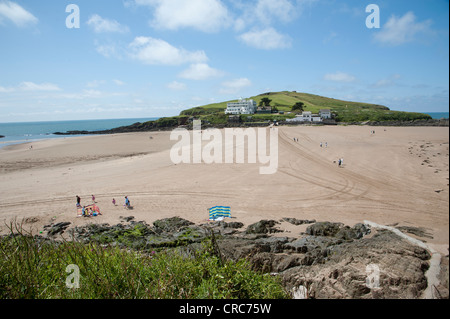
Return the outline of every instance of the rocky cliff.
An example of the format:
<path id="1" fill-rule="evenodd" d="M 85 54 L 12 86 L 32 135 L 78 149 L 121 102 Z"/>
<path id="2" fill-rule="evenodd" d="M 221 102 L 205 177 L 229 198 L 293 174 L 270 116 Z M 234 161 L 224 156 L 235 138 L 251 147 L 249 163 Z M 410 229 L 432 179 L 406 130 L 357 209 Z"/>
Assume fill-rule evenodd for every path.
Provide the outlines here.
<path id="1" fill-rule="evenodd" d="M 340 223 L 320 222 L 313 220 L 298 220 L 294 218 L 286 218 L 282 220 L 297 225 L 304 224 L 308 225 L 305 233 L 298 234 L 286 233 L 278 228 L 280 221 L 263 220 L 246 227 L 240 222 L 217 222 L 199 225 L 178 217 L 155 221 L 152 225 L 134 221 L 134 217 L 124 217 L 120 224 L 112 226 L 105 224 L 92 224 L 67 230 L 71 223 L 61 223 L 54 225 L 47 225 L 47 236 L 53 238 L 66 231 L 76 240 L 84 242 L 94 242 L 147 252 L 156 250 L 177 248 L 185 250 L 187 255 L 199 248 L 203 240 L 213 237 L 218 256 L 230 260 L 248 259 L 254 270 L 280 277 L 286 289 L 292 293 L 293 297 L 298 296 L 299 289 L 303 290 L 301 297 L 327 299 L 338 299 L 421 298 L 428 285 L 426 273 L 430 265 L 430 253 L 425 249 L 413 244 L 389 230 L 376 230 L 365 224 L 357 224 L 351 227 Z M 433 288 L 435 298 L 448 298 L 448 255 L 443 258 L 439 286 Z"/>

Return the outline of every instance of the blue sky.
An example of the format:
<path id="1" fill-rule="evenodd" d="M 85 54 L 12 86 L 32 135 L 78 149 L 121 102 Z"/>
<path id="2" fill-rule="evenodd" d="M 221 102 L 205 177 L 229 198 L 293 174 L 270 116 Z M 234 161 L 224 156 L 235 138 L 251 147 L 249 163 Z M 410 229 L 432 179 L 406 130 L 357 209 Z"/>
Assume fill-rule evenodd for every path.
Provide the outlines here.
<path id="1" fill-rule="evenodd" d="M 294 90 L 340 99 L 381 104 L 396 110 L 430 112 L 449 112 L 449 2 L 442 0 L 419 1 L 387 0 L 250 0 L 66 0 L 0 0 L 0 122 L 155 117 L 178 115 L 181 110 L 195 106 L 252 96 L 270 91 Z M 365 21 L 372 12 L 365 12 L 370 3 L 379 7 L 380 28 L 368 28 Z M 79 8 L 79 28 L 68 28 L 76 12 L 66 9 L 72 3 Z"/>

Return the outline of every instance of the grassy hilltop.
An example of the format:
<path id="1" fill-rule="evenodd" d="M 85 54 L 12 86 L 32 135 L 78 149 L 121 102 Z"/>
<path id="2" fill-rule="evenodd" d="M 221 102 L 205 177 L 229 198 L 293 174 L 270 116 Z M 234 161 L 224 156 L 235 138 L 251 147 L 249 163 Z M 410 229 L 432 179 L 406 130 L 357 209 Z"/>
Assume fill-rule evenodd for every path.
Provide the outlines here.
<path id="1" fill-rule="evenodd" d="M 295 117 L 295 113 L 287 114 L 297 102 L 301 102 L 305 105 L 304 110 L 318 113 L 320 109 L 330 109 L 335 116 L 336 122 L 353 122 L 376 121 L 407 121 L 421 119 L 431 119 L 431 116 L 421 113 L 417 113 L 394 111 L 385 106 L 367 103 L 346 101 L 305 93 L 284 91 L 280 92 L 270 92 L 251 97 L 250 98 L 256 101 L 258 105 L 263 98 L 268 98 L 272 101 L 270 105 L 285 114 L 273 114 L 255 115 L 254 117 L 264 120 L 269 119 L 281 120 Z M 234 101 L 226 101 L 224 102 L 211 104 L 188 109 L 181 112 L 180 116 L 200 116 L 207 120 L 211 119 L 214 122 L 227 120 L 224 114 L 228 102 Z"/>
<path id="2" fill-rule="evenodd" d="M 322 109 L 330 109 L 333 115 L 333 119 L 338 123 L 346 123 L 381 122 L 401 123 L 412 122 L 418 120 L 432 120 L 431 116 L 426 114 L 406 112 L 394 111 L 385 106 L 367 103 L 346 101 L 305 93 L 283 91 L 281 92 L 270 92 L 251 97 L 250 98 L 256 101 L 258 105 L 264 99 L 271 99 L 270 106 L 274 108 L 273 113 L 266 114 L 240 115 L 241 122 L 249 124 L 251 122 L 260 124 L 269 121 L 285 121 L 286 119 L 293 118 L 302 111 L 297 109 L 292 111 L 293 106 L 299 102 L 303 103 L 303 107 L 304 111 L 310 111 L 315 115 Z M 181 125 L 189 125 L 192 117 L 202 120 L 202 122 L 211 125 L 225 126 L 228 122 L 229 116 L 224 112 L 227 107 L 227 103 L 236 101 L 238 100 L 217 103 L 196 107 L 182 111 L 179 116 L 165 117 L 156 120 L 143 123 L 136 123 L 132 125 L 105 131 L 88 132 L 86 131 L 76 131 L 65 133 L 56 132 L 57 135 L 74 134 L 103 134 L 173 129 Z"/>

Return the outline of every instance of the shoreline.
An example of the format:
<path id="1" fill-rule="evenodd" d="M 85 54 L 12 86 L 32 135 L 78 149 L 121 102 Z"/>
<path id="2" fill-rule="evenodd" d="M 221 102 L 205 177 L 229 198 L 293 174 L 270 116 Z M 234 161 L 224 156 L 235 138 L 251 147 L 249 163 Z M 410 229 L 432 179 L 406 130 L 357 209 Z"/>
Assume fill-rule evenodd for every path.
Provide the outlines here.
<path id="1" fill-rule="evenodd" d="M 449 118 L 445 119 L 436 119 L 407 121 L 377 121 L 355 122 L 350 123 L 329 121 L 325 121 L 317 124 L 301 122 L 302 123 L 288 122 L 280 122 L 276 125 L 283 126 L 325 126 L 329 125 L 346 126 L 373 126 L 377 127 L 381 126 L 396 127 L 449 127 Z M 52 134 L 63 136 L 78 135 L 102 135 L 122 133 L 143 132 L 151 132 L 164 131 L 176 129 L 179 125 L 159 126 L 154 126 L 154 121 L 143 123 L 136 123 L 132 125 L 99 131 L 78 131 L 56 132 Z M 271 121 L 267 121 L 263 123 L 255 123 L 249 122 L 237 123 L 219 124 L 215 125 L 209 124 L 202 124 L 204 128 L 219 128 L 217 129 L 240 127 L 244 128 L 255 127 L 264 127 L 269 125 Z M 192 123 L 184 126 L 192 131 Z"/>
<path id="2" fill-rule="evenodd" d="M 32 140 L 24 140 L 4 141 L 0 140 L 0 149 L 13 145 L 28 144 L 48 140 L 70 137 L 99 136 L 115 134 L 134 133 L 141 133 L 162 132 L 176 129 L 178 126 L 156 127 L 152 127 L 144 126 L 143 129 L 141 125 L 148 123 L 152 123 L 155 121 L 150 121 L 144 123 L 138 122 L 128 126 L 124 126 L 106 130 L 92 131 L 80 130 L 61 132 L 53 132 L 51 137 L 43 138 Z M 279 126 L 293 127 L 302 126 L 346 126 L 393 127 L 449 127 L 449 118 L 442 118 L 440 119 L 405 121 L 401 122 L 395 121 L 376 122 L 372 121 L 345 123 L 338 122 L 306 123 L 284 122 L 278 122 Z M 238 128 L 265 127 L 269 125 L 269 123 L 255 123 L 247 122 L 249 123 L 218 124 L 220 125 L 202 124 L 203 128 L 215 128 L 219 129 L 230 128 Z M 184 127 L 189 130 L 193 130 L 192 124 Z M 7 138 L 5 136 L 0 135 L 0 138 Z"/>

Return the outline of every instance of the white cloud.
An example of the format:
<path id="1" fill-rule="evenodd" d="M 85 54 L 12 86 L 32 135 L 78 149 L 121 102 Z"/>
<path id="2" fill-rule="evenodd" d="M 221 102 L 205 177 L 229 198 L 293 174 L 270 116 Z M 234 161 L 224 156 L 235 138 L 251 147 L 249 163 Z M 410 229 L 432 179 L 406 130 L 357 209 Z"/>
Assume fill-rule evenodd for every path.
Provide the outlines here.
<path id="1" fill-rule="evenodd" d="M 134 41 L 129 46 L 131 50 L 130 56 L 146 64 L 155 65 L 178 65 L 186 63 L 198 63 L 207 61 L 208 59 L 204 51 L 189 51 L 182 48 L 177 48 L 163 40 L 149 37 L 136 37 Z"/>
<path id="2" fill-rule="evenodd" d="M 249 46 L 259 49 L 269 50 L 290 48 L 292 45 L 292 39 L 287 35 L 281 34 L 271 27 L 261 30 L 255 30 L 247 32 L 239 36 L 239 39 Z"/>
<path id="3" fill-rule="evenodd" d="M 0 86 L 0 93 L 8 93 L 14 91 L 14 88 L 9 88 Z"/>
<path id="4" fill-rule="evenodd" d="M 389 78 L 381 79 L 371 86 L 377 88 L 389 87 L 397 85 L 396 79 L 397 80 L 401 78 L 402 77 L 398 74 L 394 74 L 388 77 Z"/>
<path id="5" fill-rule="evenodd" d="M 99 44 L 96 40 L 95 44 L 96 48 L 95 48 L 97 52 L 107 58 L 113 57 L 120 58 L 121 58 L 121 52 L 120 54 L 121 49 L 120 49 L 115 45 L 117 44 Z"/>
<path id="6" fill-rule="evenodd" d="M 190 67 L 179 74 L 179 77 L 186 79 L 193 80 L 205 80 L 210 78 L 219 77 L 223 76 L 224 73 L 221 71 L 210 67 L 208 64 L 204 63 L 198 63 L 194 64 L 191 64 Z"/>
<path id="7" fill-rule="evenodd" d="M 35 84 L 37 83 L 29 82 L 23 82 L 19 85 L 19 89 L 26 91 L 59 91 L 60 89 L 57 85 L 49 83 Z"/>
<path id="8" fill-rule="evenodd" d="M 113 82 L 118 86 L 122 86 L 126 84 L 126 83 L 122 81 L 117 79 L 113 79 Z"/>
<path id="9" fill-rule="evenodd" d="M 316 2 L 318 0 L 259 0 L 255 1 L 232 1 L 235 7 L 242 12 L 241 15 L 234 20 L 235 31 L 241 31 L 248 27 L 262 26 L 266 27 L 271 26 L 276 22 L 287 23 L 291 22 L 300 16 L 306 6 Z"/>
<path id="10" fill-rule="evenodd" d="M 4 18 L 5 18 L 13 22 L 16 26 L 20 27 L 24 27 L 28 25 L 33 25 L 38 23 L 38 19 L 32 14 L 19 5 L 13 2 L 9 1 L 4 1 L 0 3 L 0 24 Z"/>
<path id="11" fill-rule="evenodd" d="M 252 85 L 252 83 L 249 79 L 245 78 L 239 78 L 231 81 L 227 81 L 222 83 L 222 88 L 220 89 L 220 93 L 225 94 L 236 94 L 241 90 Z"/>
<path id="12" fill-rule="evenodd" d="M 209 33 L 218 31 L 232 24 L 227 7 L 219 0 L 137 0 L 134 2 L 138 5 L 145 5 L 154 8 L 154 18 L 150 23 L 153 27 L 162 29 L 177 30 L 181 28 L 192 28 Z"/>
<path id="13" fill-rule="evenodd" d="M 105 82 L 104 80 L 95 80 L 88 82 L 86 85 L 87 87 L 92 88 L 96 88 L 106 83 Z"/>
<path id="14" fill-rule="evenodd" d="M 177 91 L 184 90 L 186 89 L 186 84 L 175 81 L 172 82 L 167 85 L 167 86 L 169 89 Z"/>
<path id="15" fill-rule="evenodd" d="M 262 23 L 271 23 L 273 19 L 277 19 L 284 22 L 288 22 L 292 20 L 295 16 L 295 12 L 296 10 L 294 6 L 290 1 L 286 0 L 259 0 L 254 11 L 254 13 Z"/>
<path id="16" fill-rule="evenodd" d="M 96 33 L 114 32 L 119 33 L 125 33 L 129 32 L 129 28 L 126 26 L 122 25 L 116 21 L 114 20 L 105 19 L 98 15 L 99 14 L 95 14 L 90 17 L 90 18 L 87 23 L 87 24 L 93 28 Z"/>
<path id="17" fill-rule="evenodd" d="M 56 85 L 51 83 L 44 83 L 38 84 L 31 82 L 25 81 L 14 87 L 1 87 L 0 85 L 0 93 L 8 93 L 22 91 L 58 91 L 62 90 Z"/>
<path id="18" fill-rule="evenodd" d="M 90 90 L 83 90 L 83 93 L 79 96 L 82 96 L 82 98 L 98 98 L 102 96 L 104 94 L 101 91 L 92 89 L 88 89 Z"/>
<path id="19" fill-rule="evenodd" d="M 355 77 L 349 74 L 341 72 L 338 72 L 334 73 L 325 74 L 324 79 L 328 81 L 339 82 L 353 82 L 357 79 Z"/>
<path id="20" fill-rule="evenodd" d="M 382 25 L 381 31 L 375 34 L 374 39 L 381 43 L 391 45 L 400 45 L 406 43 L 411 42 L 415 40 L 417 35 L 423 33 L 428 33 L 431 31 L 430 26 L 432 22 L 431 20 L 427 20 L 422 22 L 416 22 L 416 18 L 413 12 L 407 12 L 403 17 L 399 18 L 393 15 L 383 27 Z"/>

